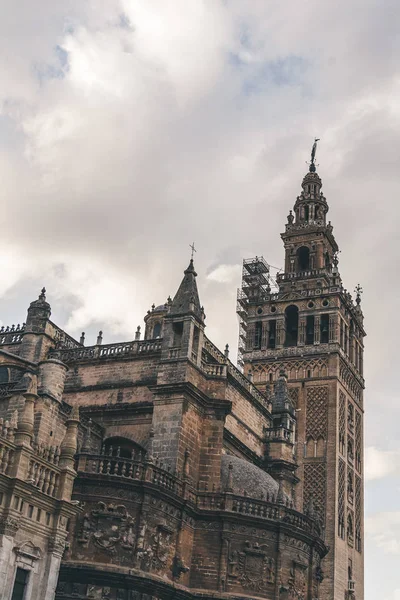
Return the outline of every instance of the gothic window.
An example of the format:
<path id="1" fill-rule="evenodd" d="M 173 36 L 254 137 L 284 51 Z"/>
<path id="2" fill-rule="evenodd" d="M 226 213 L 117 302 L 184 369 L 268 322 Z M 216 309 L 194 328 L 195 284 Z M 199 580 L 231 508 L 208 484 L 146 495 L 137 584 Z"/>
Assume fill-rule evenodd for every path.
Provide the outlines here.
<path id="1" fill-rule="evenodd" d="M 353 545 L 354 539 L 354 527 L 352 514 L 349 512 L 347 516 L 347 540 L 349 544 L 349 545 Z"/>
<path id="2" fill-rule="evenodd" d="M 183 332 L 183 322 L 176 322 L 174 323 L 173 324 L 173 335 L 174 333 L 173 340 L 173 346 L 178 348 L 181 344 Z"/>
<path id="3" fill-rule="evenodd" d="M 285 346 L 297 346 L 298 334 L 298 308 L 292 304 L 291 306 L 287 307 L 285 311 L 286 331 L 286 335 Z"/>
<path id="4" fill-rule="evenodd" d="M 301 247 L 297 249 L 297 258 L 298 270 L 301 271 L 305 271 L 309 269 L 310 267 L 310 251 L 308 247 L 304 246 Z"/>
<path id="5" fill-rule="evenodd" d="M 348 439 L 347 448 L 347 454 L 349 462 L 353 463 L 354 457 L 353 441 L 350 439 Z"/>
<path id="6" fill-rule="evenodd" d="M 361 478 L 356 475 L 355 478 L 355 493 L 354 497 L 355 511 L 355 547 L 358 552 L 362 552 L 362 544 L 361 527 L 362 505 L 361 491 L 362 489 L 361 482 Z"/>
<path id="7" fill-rule="evenodd" d="M 4 383 L 8 383 L 9 379 L 9 371 L 7 367 L 0 367 L 0 384 Z"/>
<path id="8" fill-rule="evenodd" d="M 354 496 L 353 477 L 353 472 L 350 468 L 348 471 L 347 478 L 347 494 L 348 500 L 352 505 L 353 503 Z"/>
<path id="9" fill-rule="evenodd" d="M 320 339 L 321 343 L 328 343 L 329 341 L 329 315 L 327 314 L 323 314 L 322 316 L 321 314 L 320 325 Z"/>
<path id="10" fill-rule="evenodd" d="M 308 458 L 315 457 L 315 442 L 313 438 L 311 437 L 310 436 L 307 440 L 306 447 L 306 457 Z"/>
<path id="11" fill-rule="evenodd" d="M 362 418 L 360 413 L 356 410 L 355 417 L 355 459 L 356 467 L 357 471 L 361 473 L 362 467 Z"/>
<path id="12" fill-rule="evenodd" d="M 261 347 L 262 333 L 263 326 L 261 321 L 255 324 L 255 328 L 254 347 L 256 349 L 260 349 Z"/>
<path id="13" fill-rule="evenodd" d="M 340 538 L 345 539 L 345 518 L 344 514 L 345 508 L 345 464 L 343 460 L 339 458 L 338 473 L 338 534 Z"/>
<path id="14" fill-rule="evenodd" d="M 349 402 L 348 405 L 348 426 L 351 431 L 353 431 L 354 427 L 354 410 L 353 406 L 351 402 Z"/>
<path id="15" fill-rule="evenodd" d="M 307 316 L 306 325 L 306 337 L 305 341 L 306 345 L 313 345 L 314 343 L 314 324 L 315 318 L 314 320 L 314 315 L 310 315 L 312 316 Z"/>
<path id="16" fill-rule="evenodd" d="M 23 600 L 25 595 L 29 575 L 29 571 L 18 567 L 16 573 L 13 590 L 11 600 Z"/>
<path id="17" fill-rule="evenodd" d="M 159 322 L 154 325 L 153 334 L 153 339 L 159 338 L 161 335 L 161 322 L 160 324 Z"/>
<path id="18" fill-rule="evenodd" d="M 346 399 L 344 394 L 340 390 L 339 399 L 339 451 L 344 457 L 345 453 L 345 449 L 346 445 L 345 441 L 346 435 Z"/>
<path id="19" fill-rule="evenodd" d="M 316 456 L 319 457 L 323 457 L 325 454 L 325 441 L 323 437 L 319 437 L 316 444 Z"/>
<path id="20" fill-rule="evenodd" d="M 276 342 L 276 320 L 273 320 L 269 322 L 268 340 L 267 347 L 270 348 L 275 348 Z"/>
<path id="21" fill-rule="evenodd" d="M 200 331 L 199 329 L 196 325 L 194 328 L 193 338 L 192 351 L 192 359 L 197 360 L 199 344 L 199 339 Z"/>

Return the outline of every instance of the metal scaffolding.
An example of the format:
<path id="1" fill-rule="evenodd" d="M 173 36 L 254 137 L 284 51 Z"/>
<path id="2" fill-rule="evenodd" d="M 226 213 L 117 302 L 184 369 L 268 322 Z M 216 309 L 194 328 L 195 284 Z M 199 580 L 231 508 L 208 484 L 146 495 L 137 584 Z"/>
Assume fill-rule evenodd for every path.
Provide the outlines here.
<path id="1" fill-rule="evenodd" d="M 272 288 L 276 286 L 275 281 L 271 278 L 270 271 L 270 266 L 263 257 L 257 257 L 243 260 L 242 277 L 242 284 L 237 293 L 237 312 L 239 320 L 238 367 L 243 368 L 243 356 L 245 349 L 247 331 L 248 305 L 262 303 L 270 297 Z"/>

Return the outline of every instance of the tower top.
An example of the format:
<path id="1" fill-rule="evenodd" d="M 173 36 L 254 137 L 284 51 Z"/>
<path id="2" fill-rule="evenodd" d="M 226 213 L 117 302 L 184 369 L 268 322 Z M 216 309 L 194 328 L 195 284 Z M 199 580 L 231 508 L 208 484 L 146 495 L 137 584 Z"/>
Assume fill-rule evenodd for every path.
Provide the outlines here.
<path id="1" fill-rule="evenodd" d="M 309 170 L 311 173 L 315 173 L 316 172 L 315 159 L 317 147 L 317 142 L 320 141 L 320 138 L 315 138 L 312 148 L 311 155 L 311 160 L 309 168 Z"/>
<path id="2" fill-rule="evenodd" d="M 190 259 L 190 263 L 184 272 L 184 277 L 172 302 L 170 312 L 171 315 L 193 313 L 202 321 L 202 313 L 196 281 L 197 274 L 194 267 L 193 259 Z"/>

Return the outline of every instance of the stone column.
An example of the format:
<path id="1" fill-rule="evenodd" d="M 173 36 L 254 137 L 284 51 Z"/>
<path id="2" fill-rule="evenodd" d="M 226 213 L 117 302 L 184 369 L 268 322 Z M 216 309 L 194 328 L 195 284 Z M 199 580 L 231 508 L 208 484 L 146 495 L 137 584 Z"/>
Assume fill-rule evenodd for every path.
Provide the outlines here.
<path id="1" fill-rule="evenodd" d="M 305 315 L 300 317 L 299 318 L 299 330 L 298 345 L 302 347 L 305 343 L 306 320 L 306 319 Z"/>
<path id="2" fill-rule="evenodd" d="M 333 314 L 329 314 L 329 343 L 333 343 L 337 341 L 337 315 Z"/>
<path id="3" fill-rule="evenodd" d="M 318 315 L 316 315 L 314 321 L 314 344 L 319 344 L 320 342 L 320 316 Z"/>
<path id="4" fill-rule="evenodd" d="M 282 318 L 277 318 L 276 323 L 276 348 L 282 348 L 284 344 L 286 332 L 285 323 L 285 318 L 280 317 Z"/>
<path id="5" fill-rule="evenodd" d="M 72 410 L 71 414 L 66 423 L 67 427 L 66 433 L 63 441 L 61 445 L 60 460 L 59 465 L 61 469 L 61 473 L 59 491 L 59 499 L 67 501 L 70 501 L 72 495 L 73 483 L 76 476 L 76 472 L 74 468 L 74 460 L 77 449 L 77 441 L 79 418 L 79 409 L 76 405 Z"/>

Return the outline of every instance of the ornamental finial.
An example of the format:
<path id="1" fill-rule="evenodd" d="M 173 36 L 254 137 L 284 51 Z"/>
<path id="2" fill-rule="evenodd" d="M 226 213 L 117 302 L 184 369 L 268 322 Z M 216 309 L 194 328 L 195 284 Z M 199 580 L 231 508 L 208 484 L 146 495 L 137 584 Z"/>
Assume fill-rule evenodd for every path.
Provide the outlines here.
<path id="1" fill-rule="evenodd" d="M 312 148 L 311 155 L 311 160 L 309 168 L 310 173 L 311 172 L 316 172 L 315 159 L 317 147 L 317 142 L 320 141 L 320 138 L 315 138 Z"/>
<path id="2" fill-rule="evenodd" d="M 354 291 L 356 294 L 356 302 L 358 306 L 361 302 L 361 296 L 363 292 L 363 290 L 360 284 L 357 284 Z"/>

